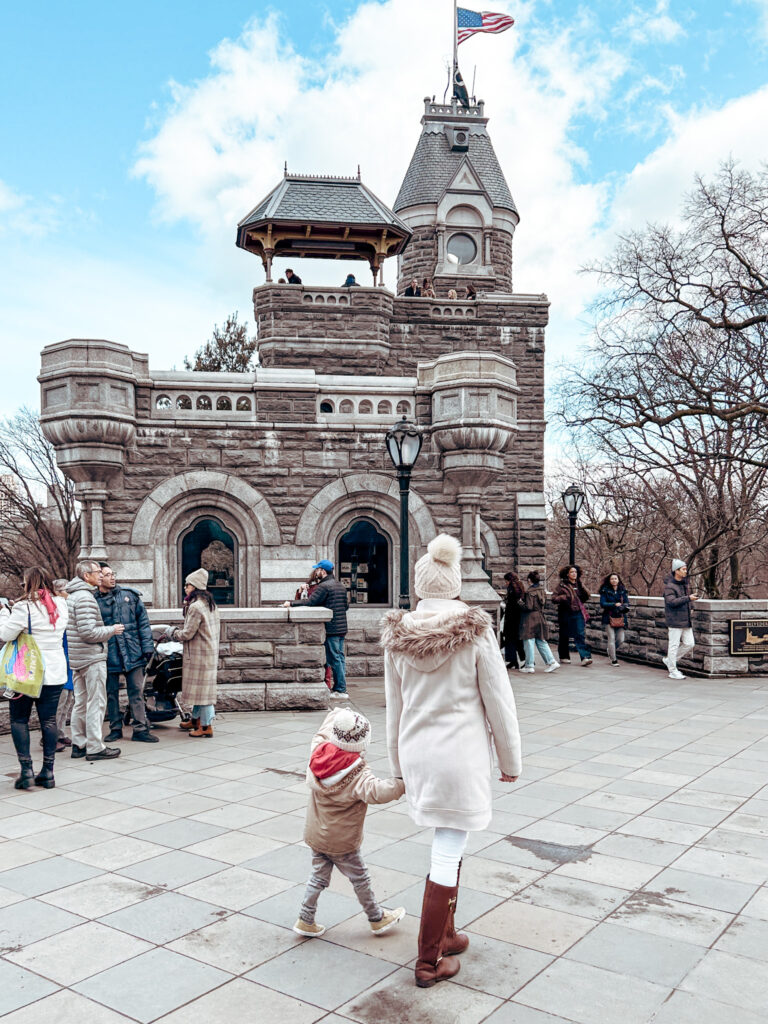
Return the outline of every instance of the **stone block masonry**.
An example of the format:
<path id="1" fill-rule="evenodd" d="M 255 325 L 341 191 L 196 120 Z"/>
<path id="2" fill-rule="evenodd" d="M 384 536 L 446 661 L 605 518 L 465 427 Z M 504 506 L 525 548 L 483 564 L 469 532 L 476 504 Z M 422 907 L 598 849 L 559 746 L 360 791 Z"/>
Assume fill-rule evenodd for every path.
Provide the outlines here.
<path id="1" fill-rule="evenodd" d="M 221 624 L 217 708 L 221 710 L 322 710 L 330 705 L 329 692 L 324 681 L 325 652 L 324 648 L 325 622 L 331 618 L 331 612 L 324 608 L 225 608 L 219 608 Z M 149 614 L 152 624 L 181 625 L 182 619 L 180 610 L 151 608 Z"/>
<path id="2" fill-rule="evenodd" d="M 691 614 L 696 646 L 691 655 L 679 661 L 678 667 L 687 675 L 711 678 L 728 678 L 767 675 L 768 661 L 764 655 L 731 657 L 730 650 L 729 623 L 731 619 L 768 618 L 768 600 L 721 601 L 700 599 Z M 629 660 L 664 668 L 661 659 L 667 652 L 668 632 L 664 615 L 664 603 L 661 597 L 630 596 L 631 607 L 624 643 L 618 650 L 619 660 Z M 602 653 L 606 653 L 606 633 L 601 621 L 598 595 L 593 594 L 587 607 L 591 617 L 586 630 L 587 639 L 593 650 Z M 550 633 L 550 643 L 554 652 L 558 634 L 556 606 L 549 599 L 545 611 Z M 578 655 L 572 653 L 571 657 L 578 660 Z"/>

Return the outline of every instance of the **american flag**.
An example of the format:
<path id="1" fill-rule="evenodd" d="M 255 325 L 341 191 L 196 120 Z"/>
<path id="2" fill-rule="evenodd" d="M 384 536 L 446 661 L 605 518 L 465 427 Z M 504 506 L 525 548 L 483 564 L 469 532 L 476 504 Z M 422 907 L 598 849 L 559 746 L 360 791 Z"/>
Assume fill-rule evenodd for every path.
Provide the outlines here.
<path id="1" fill-rule="evenodd" d="M 503 14 L 484 12 L 477 12 L 462 8 L 457 8 L 457 40 L 459 44 L 467 39 L 476 32 L 497 33 L 503 32 L 514 25 L 514 19 L 507 15 Z"/>

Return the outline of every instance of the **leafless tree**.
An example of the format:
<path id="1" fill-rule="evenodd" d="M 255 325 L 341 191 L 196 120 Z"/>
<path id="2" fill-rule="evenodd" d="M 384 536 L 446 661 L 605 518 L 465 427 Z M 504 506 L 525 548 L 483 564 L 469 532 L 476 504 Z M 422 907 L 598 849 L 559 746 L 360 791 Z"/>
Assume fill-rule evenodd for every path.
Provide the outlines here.
<path id="1" fill-rule="evenodd" d="M 37 413 L 27 407 L 0 423 L 0 575 L 7 580 L 19 580 L 25 568 L 38 563 L 50 570 L 55 577 L 73 578 L 80 542 L 80 517 L 73 484 L 58 470 L 54 449 L 42 434 Z"/>
<path id="2" fill-rule="evenodd" d="M 764 493 L 768 460 L 766 359 L 768 352 L 768 170 L 752 176 L 727 163 L 711 184 L 700 178 L 685 207 L 682 229 L 654 226 L 621 239 L 612 257 L 594 268 L 605 289 L 597 304 L 594 342 L 585 361 L 567 373 L 559 390 L 559 413 L 575 456 L 591 464 L 600 488 L 593 493 L 600 513 L 609 494 L 614 508 L 623 506 L 625 494 L 639 523 L 656 523 L 653 547 L 672 530 L 664 553 L 694 562 L 702 589 L 711 597 L 739 597 L 748 593 L 742 562 L 764 542 L 768 529 Z M 640 548 L 644 536 L 628 527 Z M 636 568 L 644 580 L 649 572 Z"/>

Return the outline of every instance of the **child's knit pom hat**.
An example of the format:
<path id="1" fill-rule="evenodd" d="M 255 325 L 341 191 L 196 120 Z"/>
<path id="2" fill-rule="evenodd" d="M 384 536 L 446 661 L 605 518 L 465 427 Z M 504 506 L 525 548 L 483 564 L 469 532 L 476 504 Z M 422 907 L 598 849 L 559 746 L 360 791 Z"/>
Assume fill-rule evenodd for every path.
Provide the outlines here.
<path id="1" fill-rule="evenodd" d="M 429 543 L 426 554 L 416 562 L 414 573 L 415 592 L 419 598 L 455 599 L 460 595 L 462 581 L 460 564 L 462 549 L 458 540 L 446 534 L 440 534 Z"/>
<path id="2" fill-rule="evenodd" d="M 371 741 L 371 729 L 370 722 L 362 715 L 348 708 L 338 710 L 334 718 L 332 732 L 332 741 L 339 749 L 349 752 L 363 752 Z"/>

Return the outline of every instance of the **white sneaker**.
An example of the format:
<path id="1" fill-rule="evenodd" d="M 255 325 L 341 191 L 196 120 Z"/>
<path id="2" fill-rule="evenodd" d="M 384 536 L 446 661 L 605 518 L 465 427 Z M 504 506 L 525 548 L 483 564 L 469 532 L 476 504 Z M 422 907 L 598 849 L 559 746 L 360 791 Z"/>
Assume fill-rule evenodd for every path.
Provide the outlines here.
<path id="1" fill-rule="evenodd" d="M 340 700 L 348 699 L 349 694 L 345 691 L 342 692 L 338 691 L 331 691 L 330 695 L 331 699 Z"/>
<path id="2" fill-rule="evenodd" d="M 545 672 L 550 673 L 555 671 L 560 668 L 560 663 L 554 662 L 546 666 Z"/>
<path id="3" fill-rule="evenodd" d="M 523 673 L 533 673 L 535 672 L 535 668 L 531 666 L 531 667 L 524 666 L 519 670 Z"/>
<path id="4" fill-rule="evenodd" d="M 665 656 L 661 658 L 662 662 L 665 666 L 666 666 L 669 671 L 670 669 L 669 662 L 667 657 Z"/>
<path id="5" fill-rule="evenodd" d="M 683 673 L 676 669 L 668 674 L 670 678 L 678 680 L 687 678 Z"/>

